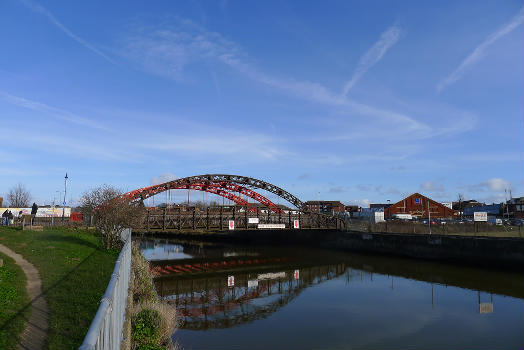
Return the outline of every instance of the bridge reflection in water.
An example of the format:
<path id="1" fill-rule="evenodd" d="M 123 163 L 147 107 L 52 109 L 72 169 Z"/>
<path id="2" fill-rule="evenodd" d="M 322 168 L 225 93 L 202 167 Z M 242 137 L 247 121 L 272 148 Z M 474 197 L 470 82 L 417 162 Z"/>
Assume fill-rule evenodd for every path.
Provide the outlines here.
<path id="1" fill-rule="evenodd" d="M 142 250 L 150 262 L 155 278 L 154 282 L 160 297 L 175 303 L 183 330 L 226 329 L 260 320 L 278 312 L 308 288 L 333 280 L 348 286 L 356 282 L 362 285 L 372 283 L 377 279 L 383 288 L 384 279 L 390 279 L 387 288 L 393 290 L 406 279 L 426 282 L 432 286 L 426 293 L 427 304 L 432 306 L 438 302 L 439 294 L 437 287 L 454 286 L 475 291 L 470 298 L 478 313 L 490 313 L 494 311 L 493 294 L 523 298 L 522 277 L 497 271 L 490 271 L 409 260 L 367 256 L 289 247 L 274 247 L 256 248 L 223 246 L 201 242 L 142 240 Z"/>

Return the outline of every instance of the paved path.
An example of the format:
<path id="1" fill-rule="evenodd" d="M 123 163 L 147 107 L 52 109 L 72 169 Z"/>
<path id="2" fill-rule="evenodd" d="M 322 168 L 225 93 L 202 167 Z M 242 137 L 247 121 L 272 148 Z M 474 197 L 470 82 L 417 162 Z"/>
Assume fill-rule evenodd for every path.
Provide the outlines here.
<path id="1" fill-rule="evenodd" d="M 0 252 L 14 259 L 17 264 L 22 268 L 27 278 L 27 283 L 26 287 L 28 292 L 32 309 L 30 316 L 22 333 L 18 345 L 18 349 L 27 349 L 36 350 L 44 348 L 46 340 L 48 328 L 48 317 L 49 313 L 47 303 L 42 294 L 41 280 L 38 272 L 35 267 L 21 256 L 0 243 Z"/>

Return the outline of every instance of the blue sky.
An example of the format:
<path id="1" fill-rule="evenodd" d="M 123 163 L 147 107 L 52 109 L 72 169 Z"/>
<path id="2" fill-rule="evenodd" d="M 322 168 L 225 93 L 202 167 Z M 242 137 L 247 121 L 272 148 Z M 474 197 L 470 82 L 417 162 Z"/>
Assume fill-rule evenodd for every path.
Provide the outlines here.
<path id="1" fill-rule="evenodd" d="M 0 3 L 0 119 L 3 129 L 0 135 L 0 196 L 18 182 L 25 184 L 39 203 L 49 203 L 63 186 L 64 172 L 69 173 L 69 197 L 74 201 L 83 191 L 106 182 L 128 191 L 165 179 L 208 173 L 232 173 L 260 178 L 283 187 L 304 200 L 312 199 L 335 200 L 364 205 L 370 202 L 396 201 L 416 191 L 441 201 L 456 200 L 458 194 L 489 202 L 502 200 L 510 187 L 514 196 L 523 195 L 524 65 L 523 9 L 521 1 L 242 1 L 167 1 L 139 2 L 6 0 Z"/>

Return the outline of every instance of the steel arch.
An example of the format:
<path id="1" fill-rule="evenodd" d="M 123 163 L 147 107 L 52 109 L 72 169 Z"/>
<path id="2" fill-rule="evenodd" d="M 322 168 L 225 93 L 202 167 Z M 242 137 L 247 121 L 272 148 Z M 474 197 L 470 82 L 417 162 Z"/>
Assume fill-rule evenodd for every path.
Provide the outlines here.
<path id="1" fill-rule="evenodd" d="M 221 174 L 205 174 L 182 178 L 156 185 L 140 189 L 126 193 L 124 197 L 134 200 L 140 199 L 143 200 L 162 192 L 172 189 L 176 189 L 185 188 L 193 184 L 199 184 L 208 186 L 213 185 L 221 187 L 228 190 L 245 194 L 256 200 L 273 208 L 278 207 L 268 199 L 254 191 L 251 188 L 263 189 L 276 195 L 286 200 L 298 209 L 306 210 L 302 201 L 290 193 L 279 187 L 259 179 L 239 175 Z"/>
<path id="2" fill-rule="evenodd" d="M 245 195 L 267 206 L 274 212 L 279 212 L 280 208 L 270 200 L 256 192 L 238 185 L 227 183 L 209 183 L 205 184 L 193 183 L 195 184 L 184 185 L 174 188 L 169 189 L 185 189 L 202 191 L 218 195 L 225 198 L 233 201 L 238 205 L 249 207 L 252 205 L 242 198 L 229 191 L 237 192 Z M 149 194 L 144 198 L 147 198 L 162 192 L 164 186 L 160 186 L 160 188 L 156 188 L 156 186 L 151 186 L 149 187 L 130 192 L 123 195 L 124 197 L 135 201 L 137 194 L 144 193 Z M 250 211 L 254 210 L 257 208 L 251 207 Z"/>

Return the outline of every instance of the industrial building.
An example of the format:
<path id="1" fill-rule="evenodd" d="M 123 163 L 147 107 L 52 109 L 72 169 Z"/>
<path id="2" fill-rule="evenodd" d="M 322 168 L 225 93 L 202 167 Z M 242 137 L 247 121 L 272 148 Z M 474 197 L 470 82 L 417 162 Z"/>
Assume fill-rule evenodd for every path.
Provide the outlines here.
<path id="1" fill-rule="evenodd" d="M 415 193 L 384 209 L 384 218 L 390 218 L 395 214 L 409 214 L 414 217 L 421 218 L 428 218 L 429 216 L 432 218 L 456 218 L 460 215 L 458 212 L 444 205 L 418 193 Z"/>
<path id="2" fill-rule="evenodd" d="M 344 213 L 346 207 L 339 201 L 307 201 L 304 204 L 308 210 L 312 212 L 325 213 L 333 214 L 336 213 Z"/>

